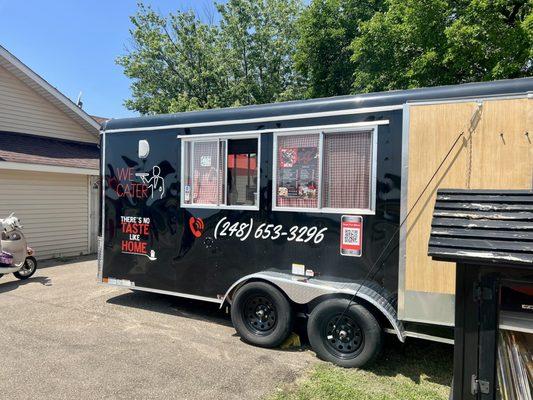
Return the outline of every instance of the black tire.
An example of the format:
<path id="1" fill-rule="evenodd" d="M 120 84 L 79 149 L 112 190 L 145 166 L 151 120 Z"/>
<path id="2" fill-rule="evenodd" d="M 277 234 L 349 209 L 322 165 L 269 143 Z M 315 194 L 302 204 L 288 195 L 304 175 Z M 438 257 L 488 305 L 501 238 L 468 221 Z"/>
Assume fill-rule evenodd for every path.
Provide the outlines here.
<path id="1" fill-rule="evenodd" d="M 234 328 L 244 341 L 250 344 L 262 347 L 271 348 L 281 345 L 291 332 L 292 324 L 292 310 L 289 302 L 281 292 L 271 285 L 263 282 L 251 282 L 238 289 L 233 301 L 231 309 L 231 317 Z"/>
<path id="2" fill-rule="evenodd" d="M 14 276 L 19 279 L 24 280 L 28 279 L 32 276 L 33 276 L 37 269 L 37 262 L 35 258 L 33 257 L 27 257 L 23 268 L 21 271 L 14 272 Z"/>
<path id="3" fill-rule="evenodd" d="M 342 314 L 350 302 L 346 299 L 328 299 L 321 303 L 311 312 L 308 322 L 308 335 L 311 346 L 319 358 L 345 368 L 362 367 L 371 362 L 377 357 L 381 350 L 383 338 L 382 330 L 376 318 L 362 305 L 353 302 L 343 316 Z M 336 324 L 336 330 L 332 329 Z"/>

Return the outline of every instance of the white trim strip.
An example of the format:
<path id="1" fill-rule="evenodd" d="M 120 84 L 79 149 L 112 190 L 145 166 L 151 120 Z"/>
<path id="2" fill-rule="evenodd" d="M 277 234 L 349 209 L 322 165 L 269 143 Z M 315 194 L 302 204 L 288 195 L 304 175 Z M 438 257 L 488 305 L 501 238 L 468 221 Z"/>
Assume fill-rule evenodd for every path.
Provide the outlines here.
<path id="1" fill-rule="evenodd" d="M 243 135 L 248 135 L 264 133 L 278 133 L 291 132 L 312 131 L 326 129 L 344 128 L 371 127 L 379 125 L 388 125 L 390 120 L 379 120 L 377 121 L 368 121 L 352 123 L 310 126 L 306 126 L 290 128 L 284 128 L 266 129 L 220 133 L 210 133 L 190 135 L 178 135 L 177 138 L 182 139 L 190 139 L 210 137 L 238 136 Z"/>
<path id="2" fill-rule="evenodd" d="M 300 212 L 322 214 L 345 214 L 368 215 L 375 215 L 375 210 L 367 209 L 346 209 L 324 208 L 304 208 L 276 206 L 272 211 L 291 212 Z"/>
<path id="3" fill-rule="evenodd" d="M 403 113 L 402 128 L 401 170 L 400 206 L 400 221 L 404 221 L 407 215 L 407 209 L 408 205 L 407 198 L 408 183 L 409 139 L 410 113 L 410 103 L 404 105 Z M 406 263 L 406 249 L 407 223 L 400 228 L 399 237 L 399 258 L 398 281 L 398 295 L 397 310 L 399 319 L 403 319 L 405 315 L 405 285 Z"/>
<path id="4" fill-rule="evenodd" d="M 60 173 L 80 174 L 85 175 L 99 175 L 99 169 L 90 169 L 70 167 L 48 165 L 42 164 L 35 164 L 12 162 L 8 162 L 0 161 L 0 169 L 20 170 L 27 171 L 47 172 Z"/>
<path id="5" fill-rule="evenodd" d="M 338 116 L 359 114 L 388 111 L 401 110 L 403 106 L 401 105 L 391 105 L 393 106 L 372 107 L 334 111 L 286 115 L 269 117 L 263 117 L 246 119 L 228 120 L 226 121 L 220 120 L 208 122 L 167 125 L 147 127 L 112 129 L 106 130 L 107 133 L 144 131 L 151 130 L 166 130 L 171 129 L 194 128 L 213 126 L 219 126 L 256 123 L 283 121 L 301 119 L 318 118 L 334 116 Z M 376 120 L 372 122 L 376 125 Z"/>
<path id="6" fill-rule="evenodd" d="M 100 232 L 98 246 L 98 264 L 97 281 L 101 283 L 103 278 L 104 258 L 104 253 L 105 245 L 104 247 L 105 233 L 105 205 L 106 197 L 105 199 L 106 187 L 106 165 L 105 161 L 106 149 L 106 140 L 105 133 L 103 130 L 101 133 L 101 172 L 101 183 L 100 194 L 101 196 L 99 204 L 100 208 L 100 219 L 101 217 L 100 226 Z"/>
<path id="7" fill-rule="evenodd" d="M 427 319 L 407 318 L 402 318 L 401 320 L 405 322 L 410 322 L 423 324 L 441 326 L 451 327 L 453 328 L 454 327 L 454 323 L 449 323 L 441 321 L 435 321 Z"/>
<path id="8" fill-rule="evenodd" d="M 233 138 L 244 139 L 250 138 L 251 139 L 259 137 L 261 133 L 266 132 L 272 132 L 267 130 L 257 130 L 255 131 L 251 131 L 215 133 L 200 134 L 188 135 L 178 135 L 177 138 L 186 141 L 199 141 L 199 139 L 203 141 L 213 141 L 219 139 L 229 139 Z"/>
<path id="9" fill-rule="evenodd" d="M 91 220 L 91 216 L 92 198 L 91 181 L 90 176 L 86 176 L 87 199 L 88 205 L 86 212 L 87 210 L 87 238 L 88 236 L 87 245 L 87 253 L 90 253 L 92 243 Z"/>
<path id="10" fill-rule="evenodd" d="M 168 295 L 172 296 L 192 299 L 210 302 L 218 304 L 222 304 L 222 300 L 220 299 L 209 297 L 195 295 L 164 290 L 150 288 L 137 286 L 131 286 L 112 283 L 106 282 L 99 282 L 102 284 L 106 285 L 126 288 L 132 290 L 136 290 L 149 292 Z"/>
<path id="11" fill-rule="evenodd" d="M 405 336 L 437 342 L 454 345 L 454 340 L 452 339 L 431 335 L 420 333 L 419 332 L 405 331 Z M 393 334 L 396 335 L 396 331 L 390 328 L 385 328 L 384 331 L 389 334 Z"/>

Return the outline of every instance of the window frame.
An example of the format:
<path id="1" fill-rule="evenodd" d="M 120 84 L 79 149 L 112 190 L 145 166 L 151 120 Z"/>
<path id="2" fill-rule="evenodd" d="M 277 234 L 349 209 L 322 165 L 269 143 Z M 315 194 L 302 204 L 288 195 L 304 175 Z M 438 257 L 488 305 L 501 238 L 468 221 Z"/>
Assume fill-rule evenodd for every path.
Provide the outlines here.
<path id="1" fill-rule="evenodd" d="M 369 125 L 371 126 L 357 127 L 330 128 L 284 132 L 275 132 L 273 136 L 273 167 L 272 180 L 273 184 L 272 189 L 272 211 L 295 212 L 308 212 L 328 214 L 344 214 L 375 215 L 376 205 L 377 171 L 377 155 L 378 133 L 378 125 Z M 323 207 L 323 160 L 324 136 L 331 133 L 347 133 L 368 132 L 371 131 L 371 143 L 372 147 L 371 151 L 370 176 L 369 188 L 370 192 L 369 204 L 369 208 L 339 208 Z M 319 155 L 319 175 L 318 184 L 319 190 L 316 208 L 299 207 L 277 206 L 278 190 L 277 174 L 278 172 L 278 138 L 284 136 L 311 135 L 315 135 L 319 135 L 318 153 Z"/>
<path id="2" fill-rule="evenodd" d="M 244 210 L 249 210 L 258 211 L 260 198 L 260 185 L 261 145 L 261 133 L 243 135 L 238 133 L 230 134 L 225 133 L 216 136 L 210 135 L 193 135 L 189 138 L 185 137 L 181 137 L 181 155 L 180 166 L 181 170 L 180 175 L 180 208 L 215 209 Z M 193 150 L 195 142 L 217 142 L 217 164 L 220 165 L 220 143 L 225 140 L 224 153 L 225 161 L 223 166 L 227 169 L 228 148 L 227 141 L 240 139 L 257 139 L 257 189 L 255 205 L 227 205 L 227 183 L 228 177 L 227 170 L 224 174 L 224 192 L 222 198 L 225 204 L 191 204 L 185 203 L 184 197 L 185 181 L 185 170 L 186 148 L 188 142 Z M 220 169 L 217 169 L 217 186 L 220 186 Z M 221 196 L 217 196 L 219 199 Z"/>

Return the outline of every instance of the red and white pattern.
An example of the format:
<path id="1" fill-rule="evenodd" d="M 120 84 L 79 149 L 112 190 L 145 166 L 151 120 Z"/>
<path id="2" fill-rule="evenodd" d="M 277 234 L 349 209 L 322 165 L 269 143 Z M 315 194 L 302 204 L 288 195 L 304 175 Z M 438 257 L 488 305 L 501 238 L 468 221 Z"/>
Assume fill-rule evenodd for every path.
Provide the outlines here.
<path id="1" fill-rule="evenodd" d="M 313 134 L 282 136 L 278 136 L 277 157 L 278 161 L 277 170 L 276 195 L 276 206 L 281 207 L 306 208 L 318 208 L 318 199 L 282 197 L 278 195 L 281 184 L 280 180 L 282 165 L 282 151 L 291 148 L 316 147 L 319 157 L 323 156 L 322 186 L 318 194 L 322 196 L 322 207 L 326 208 L 347 209 L 368 209 L 370 205 L 370 179 L 372 167 L 372 131 L 359 131 L 344 133 L 325 133 L 322 152 L 318 149 L 319 143 L 319 134 Z"/>
<path id="2" fill-rule="evenodd" d="M 324 136 L 324 152 L 322 185 L 324 193 L 322 206 L 327 208 L 350 209 L 366 209 L 370 207 L 370 181 L 372 158 L 372 131 L 367 131 L 348 133 L 329 133 Z"/>
<path id="3" fill-rule="evenodd" d="M 193 165 L 192 204 L 218 204 L 223 199 L 223 183 L 224 179 L 223 172 L 223 162 L 219 155 L 219 149 L 218 142 L 214 141 L 210 142 L 195 142 L 193 146 L 193 156 L 192 154 Z M 220 161 L 217 169 L 217 159 Z"/>
<path id="4" fill-rule="evenodd" d="M 304 135 L 278 136 L 277 143 L 277 171 L 276 194 L 276 205 L 280 207 L 307 208 L 318 208 L 318 198 L 300 198 L 282 197 L 277 195 L 279 192 L 281 172 L 282 149 L 295 148 L 313 147 L 317 148 L 317 154 L 319 154 L 318 146 L 319 146 L 319 134 L 308 134 Z"/>

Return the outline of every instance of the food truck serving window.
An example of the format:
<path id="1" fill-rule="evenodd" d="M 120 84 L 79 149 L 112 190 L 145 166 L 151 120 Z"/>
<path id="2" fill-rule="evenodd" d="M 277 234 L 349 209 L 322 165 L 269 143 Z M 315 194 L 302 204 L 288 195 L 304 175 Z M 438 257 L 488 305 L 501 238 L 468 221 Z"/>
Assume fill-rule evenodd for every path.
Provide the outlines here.
<path id="1" fill-rule="evenodd" d="M 225 138 L 193 139 L 184 139 L 182 143 L 182 206 L 214 208 L 258 209 L 258 150 L 259 144 L 258 137 L 234 138 L 223 137 Z"/>
<path id="2" fill-rule="evenodd" d="M 310 209 L 325 212 L 346 212 L 373 213 L 374 209 L 376 133 L 374 129 L 357 131 L 353 130 L 344 130 L 289 134 L 281 133 L 276 135 L 274 154 L 276 169 L 274 209 L 281 210 Z"/>

